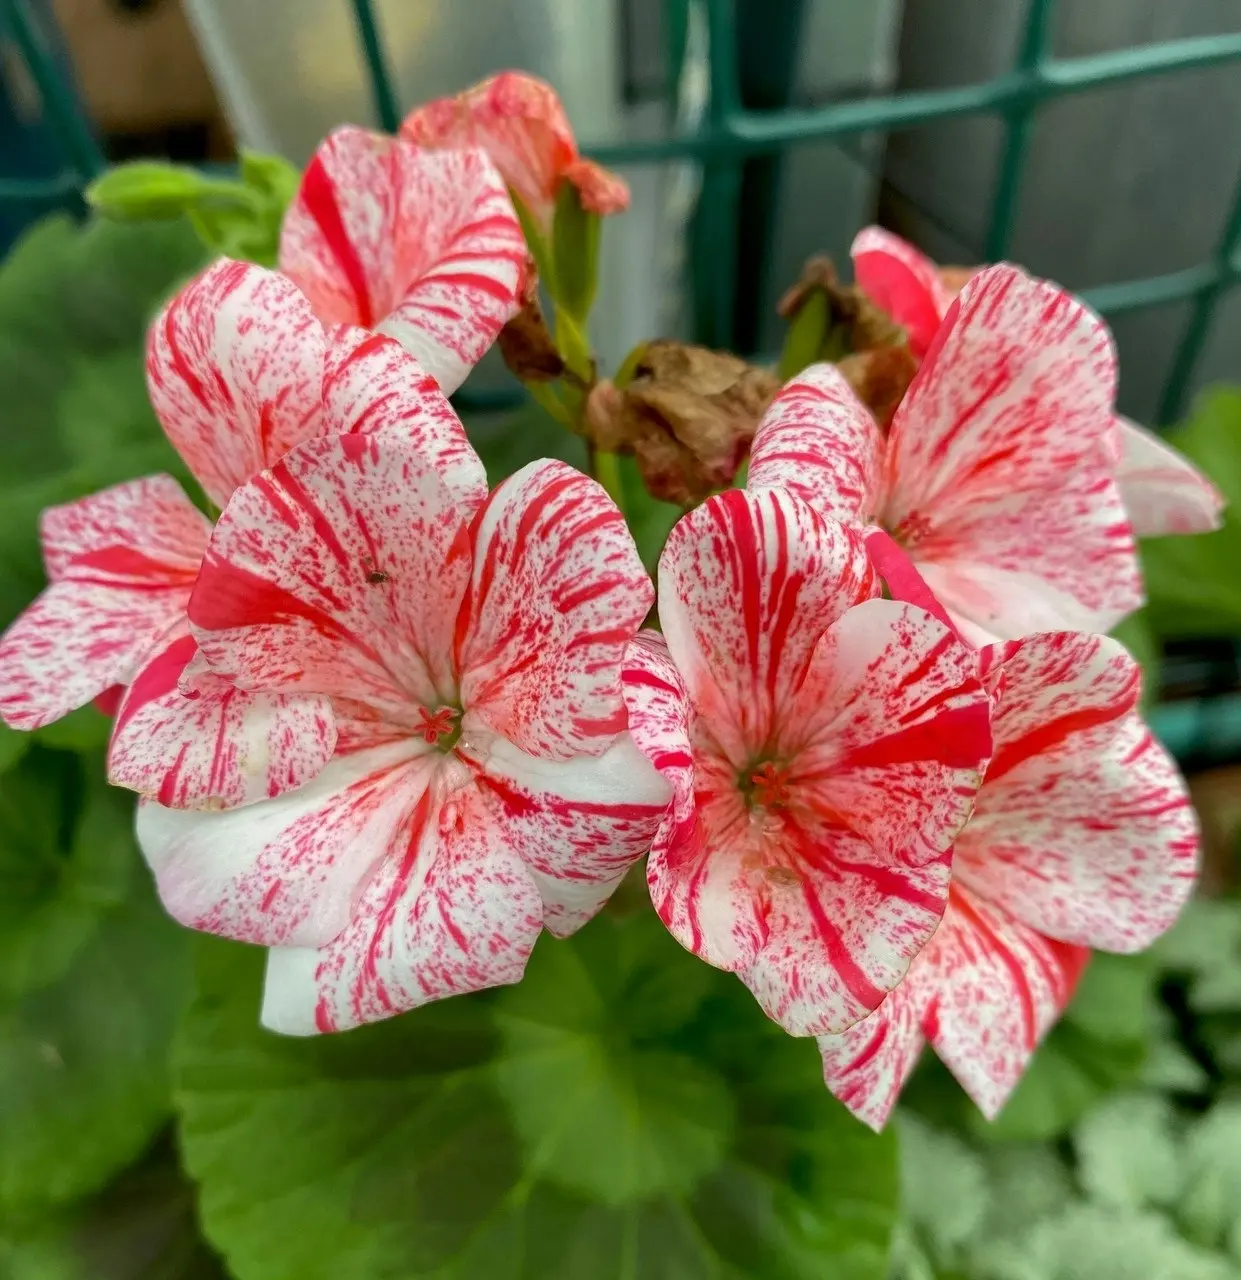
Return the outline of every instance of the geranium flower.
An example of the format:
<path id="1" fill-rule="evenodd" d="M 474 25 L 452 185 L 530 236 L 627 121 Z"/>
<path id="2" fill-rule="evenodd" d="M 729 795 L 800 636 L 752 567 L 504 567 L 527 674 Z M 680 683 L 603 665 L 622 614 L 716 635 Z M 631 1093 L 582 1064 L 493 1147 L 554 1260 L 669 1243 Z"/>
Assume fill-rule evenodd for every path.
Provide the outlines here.
<path id="1" fill-rule="evenodd" d="M 835 368 L 815 365 L 784 387 L 759 425 L 752 445 L 749 486 L 781 486 L 845 523 L 885 529 L 906 553 L 967 637 L 976 644 L 1048 629 L 1108 630 L 1143 603 L 1142 584 L 1131 528 L 1104 452 L 1111 437 L 1116 364 L 1110 337 L 1101 321 L 1068 294 L 1009 265 L 986 268 L 967 284 L 951 308 L 885 436 Z"/>
<path id="2" fill-rule="evenodd" d="M 542 924 L 564 935 L 592 916 L 649 842 L 668 801 L 668 788 L 627 738 L 620 682 L 622 652 L 651 605 L 653 591 L 619 511 L 596 483 L 561 462 L 535 462 L 501 484 L 488 499 L 480 467 L 465 473 L 457 459 L 457 424 L 423 413 L 412 444 L 389 433 L 320 439 L 301 446 L 235 492 L 214 532 L 189 608 L 195 635 L 213 672 L 253 694 L 330 699 L 340 731 L 336 758 L 311 784 L 274 800 L 221 814 L 177 811 L 146 803 L 139 813 L 138 834 L 169 912 L 186 924 L 271 947 L 262 1020 L 279 1031 L 301 1034 L 340 1029 L 388 1016 L 435 998 L 518 980 Z"/>
<path id="3" fill-rule="evenodd" d="M 629 204 L 629 189 L 622 179 L 580 155 L 570 124 L 554 89 L 543 80 L 518 72 L 503 72 L 453 97 L 434 100 L 410 112 L 401 126 L 401 136 L 425 148 L 476 146 L 484 148 L 506 181 L 544 231 L 550 224 L 560 183 L 565 180 L 577 188 L 583 208 L 603 216 L 625 211 Z"/>
<path id="4" fill-rule="evenodd" d="M 236 805 L 299 783 L 323 768 L 336 740 L 325 702 L 245 695 L 203 672 L 188 699 L 176 687 L 195 650 L 184 613 L 211 527 L 172 478 L 153 475 L 44 513 L 41 528 L 49 585 L 0 640 L 0 713 L 11 726 L 32 730 L 122 686 L 109 752 L 110 780 L 176 804 Z M 323 330 L 304 298 L 288 280 L 257 267 L 223 259 L 202 273 L 167 306 L 149 331 L 147 370 L 151 401 L 165 431 L 212 503 L 223 504 L 238 483 L 294 442 L 322 430 Z"/>
<path id="5" fill-rule="evenodd" d="M 399 139 L 350 126 L 334 130 L 316 150 L 282 224 L 278 267 L 301 288 L 324 323 L 343 323 L 375 330 L 396 338 L 439 383 L 445 394 L 453 393 L 523 304 L 527 254 L 520 226 L 497 169 L 478 148 L 433 152 Z"/>
<path id="6" fill-rule="evenodd" d="M 1140 537 L 1207 532 L 1220 526 L 1223 496 L 1205 475 L 1155 434 L 1118 415 L 1115 436 L 1106 453 L 1135 533 Z M 851 252 L 857 281 L 874 302 L 905 328 L 911 350 L 919 359 L 928 353 L 957 293 L 975 271 L 962 268 L 939 268 L 911 244 L 877 226 L 863 229 L 855 238 Z"/>
<path id="7" fill-rule="evenodd" d="M 327 700 L 246 693 L 215 677 L 197 661 L 185 610 L 212 527 L 170 477 L 156 475 L 44 513 L 42 531 L 50 585 L 0 641 L 0 713 L 15 728 L 34 729 L 119 686 L 128 686 L 117 709 L 108 759 L 109 780 L 174 806 L 221 808 L 269 797 L 310 780 L 330 759 L 337 736 Z M 483 474 L 459 424 L 433 382 L 394 341 L 354 329 L 326 333 L 304 297 L 288 279 L 250 264 L 220 260 L 184 288 L 153 323 L 148 339 L 147 384 L 159 421 L 212 504 L 223 507 L 237 485 L 281 456 L 292 444 L 328 431 L 412 430 L 427 415 L 455 425 L 450 453 L 466 474 Z"/>
<path id="8" fill-rule="evenodd" d="M 840 1035 L 820 1039 L 826 1082 L 833 1093 L 876 1130 L 882 1127 L 927 1041 L 984 1113 L 994 1118 L 1019 1079 L 1039 1042 L 1067 1005 L 1092 948 L 1120 952 L 1143 950 L 1170 926 L 1193 888 L 1198 834 L 1185 785 L 1136 712 L 1140 671 L 1118 643 L 1100 636 L 1052 632 L 983 650 L 983 679 L 994 697 L 994 751 L 973 816 L 957 839 L 949 910 L 930 944 L 913 962 L 907 978 L 873 1015 Z"/>
<path id="9" fill-rule="evenodd" d="M 659 614 L 664 634 L 645 633 L 630 646 L 624 679 L 630 730 L 639 747 L 674 789 L 674 802 L 654 841 L 646 874 L 657 911 L 677 940 L 707 962 L 740 975 L 768 1015 L 795 1035 L 840 1031 L 879 1005 L 937 926 L 948 894 L 950 845 L 970 810 L 990 743 L 987 699 L 976 672 L 976 657 L 948 628 L 915 606 L 877 598 L 879 586 L 859 537 L 785 492 L 731 490 L 690 511 L 673 529 L 659 564 Z"/>

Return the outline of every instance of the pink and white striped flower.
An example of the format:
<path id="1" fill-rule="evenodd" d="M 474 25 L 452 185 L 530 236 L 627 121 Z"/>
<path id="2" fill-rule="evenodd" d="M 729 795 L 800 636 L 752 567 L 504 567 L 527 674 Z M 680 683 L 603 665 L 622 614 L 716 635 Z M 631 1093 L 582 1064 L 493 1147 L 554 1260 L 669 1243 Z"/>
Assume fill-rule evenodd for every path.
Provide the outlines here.
<path id="1" fill-rule="evenodd" d="M 193 631 L 213 672 L 254 696 L 328 699 L 340 732 L 335 760 L 310 784 L 271 801 L 223 813 L 186 812 L 145 804 L 139 814 L 139 838 L 169 912 L 194 927 L 271 947 L 262 1020 L 293 1035 L 341 1029 L 410 1009 L 431 999 L 518 980 L 541 926 L 565 935 L 593 916 L 650 840 L 668 801 L 668 788 L 628 739 L 621 689 L 622 653 L 650 607 L 654 593 L 619 511 L 596 483 L 561 462 L 534 462 L 488 494 L 480 468 L 462 466 L 455 423 L 427 414 L 411 442 L 391 432 L 309 441 L 237 490 L 216 527 L 189 608 Z"/>
<path id="2" fill-rule="evenodd" d="M 278 794 L 313 778 L 331 758 L 337 733 L 327 700 L 243 692 L 201 667 L 185 612 L 212 526 L 170 477 L 156 475 L 44 513 L 42 529 L 50 585 L 0 641 L 0 714 L 14 727 L 34 729 L 118 686 L 126 687 L 117 711 L 108 758 L 109 780 L 176 807 L 227 808 Z M 284 454 L 291 445 L 325 432 L 415 431 L 426 418 L 446 425 L 444 450 L 469 480 L 481 482 L 482 470 L 459 424 L 434 382 L 394 340 L 344 328 L 327 333 L 295 286 L 284 277 L 249 264 L 221 260 L 204 271 L 172 300 L 149 330 L 148 388 L 159 421 L 212 504 L 223 507 L 237 485 Z"/>
<path id="3" fill-rule="evenodd" d="M 1143 602 L 1134 538 L 1104 452 L 1111 440 L 1116 364 L 1110 337 L 1097 317 L 1059 288 L 1004 265 L 983 270 L 967 284 L 951 308 L 885 436 L 834 366 L 813 366 L 783 388 L 753 437 L 749 488 L 783 487 L 845 523 L 883 529 L 900 545 L 967 637 L 977 644 L 1048 629 L 1108 630 Z"/>
<path id="4" fill-rule="evenodd" d="M 316 150 L 282 224 L 278 267 L 304 291 L 317 315 L 327 324 L 342 323 L 374 330 L 395 337 L 438 382 L 445 395 L 454 392 L 523 304 L 527 255 L 523 234 L 499 172 L 479 147 L 434 152 L 405 140 L 350 126 L 335 130 Z"/>
<path id="5" fill-rule="evenodd" d="M 413 110 L 402 124 L 401 136 L 425 148 L 482 147 L 489 155 L 503 177 L 545 232 L 550 225 L 560 183 L 567 182 L 577 188 L 583 209 L 604 216 L 624 211 L 629 205 L 629 190 L 623 179 L 581 156 L 569 122 L 553 87 L 536 77 L 512 71 L 495 75 L 454 97 L 435 100 Z"/>
<path id="6" fill-rule="evenodd" d="M 1219 526 L 1224 497 L 1205 475 L 1155 434 L 1122 417 L 1117 417 L 1117 436 L 1107 453 L 1128 516 L 1138 537 L 1207 532 Z M 959 268 L 941 269 L 912 245 L 888 231 L 874 226 L 863 229 L 856 237 L 851 250 L 856 280 L 874 302 L 905 328 L 911 350 L 920 359 L 931 350 L 937 332 L 961 287 L 975 271 Z"/>
<path id="7" fill-rule="evenodd" d="M 957 839 L 950 906 L 936 935 L 878 1011 L 843 1034 L 820 1039 L 826 1082 L 833 1093 L 873 1128 L 882 1128 L 925 1043 L 929 1042 L 987 1117 L 997 1115 L 1043 1037 L 1067 1004 L 1092 948 L 1120 952 L 1141 951 L 1170 926 L 1193 888 L 1198 836 L 1185 785 L 1138 715 L 1139 670 L 1117 642 L 1100 636 L 1051 632 L 982 650 L 983 678 L 994 699 L 994 751 L 973 816 Z"/>
<path id="8" fill-rule="evenodd" d="M 654 841 L 646 873 L 656 909 L 674 936 L 703 960 L 741 976 L 769 1016 L 795 1035 L 840 1031 L 878 1006 L 931 935 L 945 910 L 953 839 L 968 815 L 990 746 L 988 701 L 977 674 L 977 656 L 938 621 L 913 605 L 878 599 L 878 583 L 859 537 L 787 493 L 731 491 L 710 499 L 675 525 L 659 563 L 659 614 L 664 634 L 644 633 L 630 647 L 624 675 L 630 730 L 638 746 L 674 789 L 673 804 Z"/>

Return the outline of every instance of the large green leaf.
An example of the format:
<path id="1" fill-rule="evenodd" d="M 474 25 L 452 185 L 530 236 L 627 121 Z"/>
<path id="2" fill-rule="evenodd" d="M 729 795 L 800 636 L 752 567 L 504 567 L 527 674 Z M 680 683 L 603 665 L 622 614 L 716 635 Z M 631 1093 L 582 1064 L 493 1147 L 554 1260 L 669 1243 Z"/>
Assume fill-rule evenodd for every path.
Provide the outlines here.
<path id="1" fill-rule="evenodd" d="M 698 964 L 671 941 L 648 913 L 619 920 L 601 916 L 573 941 L 541 941 L 523 986 L 499 996 L 462 998 L 432 1005 L 383 1025 L 310 1042 L 279 1039 L 256 1026 L 262 956 L 221 944 L 203 951 L 199 996 L 184 1026 L 176 1057 L 177 1097 L 186 1162 L 201 1186 L 204 1227 L 239 1280 L 514 1277 L 669 1280 L 820 1277 L 860 1280 L 883 1277 L 896 1196 L 895 1139 L 872 1136 L 826 1094 L 813 1042 L 792 1040 L 768 1024 L 741 985 Z"/>
<path id="2" fill-rule="evenodd" d="M 171 1143 L 161 1142 L 138 1166 L 126 1171 L 102 1192 L 64 1210 L 32 1221 L 0 1223 L 0 1275 L 7 1280 L 227 1280 L 225 1271 L 198 1233 L 193 1188 L 180 1172 Z"/>
<path id="3" fill-rule="evenodd" d="M 131 898 L 105 914 L 59 980 L 0 1007 L 0 1213 L 24 1213 L 94 1192 L 143 1152 L 169 1114 L 168 1048 L 174 1025 L 185 1002 L 188 979 L 184 934 L 163 915 L 145 875 L 135 871 Z"/>
<path id="4" fill-rule="evenodd" d="M 1199 397 L 1187 424 L 1168 439 L 1212 478 L 1227 499 L 1223 527 L 1215 532 L 1187 537 L 1166 537 L 1144 543 L 1143 554 L 1151 624 L 1163 636 L 1232 636 L 1241 632 L 1241 505 L 1241 388 L 1217 387 Z"/>
<path id="5" fill-rule="evenodd" d="M 102 756 L 81 758 L 68 752 L 51 751 L 36 745 L 11 769 L 0 776 L 0 1006 L 60 978 L 109 910 L 123 902 L 135 860 L 132 836 L 132 798 L 105 786 Z"/>

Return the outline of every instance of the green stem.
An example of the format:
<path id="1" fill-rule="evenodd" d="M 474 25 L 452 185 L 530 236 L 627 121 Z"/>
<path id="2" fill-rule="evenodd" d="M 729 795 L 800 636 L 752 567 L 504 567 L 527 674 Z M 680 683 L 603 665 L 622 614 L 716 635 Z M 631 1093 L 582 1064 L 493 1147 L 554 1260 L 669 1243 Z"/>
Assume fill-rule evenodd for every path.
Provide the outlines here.
<path id="1" fill-rule="evenodd" d="M 598 450 L 592 447 L 590 453 L 591 471 L 594 476 L 624 515 L 625 512 L 624 489 L 618 455 Z"/>

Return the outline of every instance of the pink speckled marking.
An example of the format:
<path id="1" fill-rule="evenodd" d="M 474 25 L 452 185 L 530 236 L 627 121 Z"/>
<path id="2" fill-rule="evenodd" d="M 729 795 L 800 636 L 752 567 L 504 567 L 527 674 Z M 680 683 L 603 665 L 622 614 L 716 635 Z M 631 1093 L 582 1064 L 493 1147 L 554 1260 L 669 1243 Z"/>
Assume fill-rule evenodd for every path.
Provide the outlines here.
<path id="1" fill-rule="evenodd" d="M 636 858 L 644 853 L 669 801 L 669 788 L 626 736 L 620 675 L 623 652 L 651 604 L 653 592 L 620 514 L 595 482 L 559 462 L 534 463 L 502 484 L 467 522 L 467 474 L 450 448 L 430 461 L 402 428 L 403 410 L 380 429 L 383 410 L 359 433 L 310 441 L 237 490 L 214 532 L 189 608 L 193 633 L 213 672 L 258 697 L 311 696 L 330 702 L 337 731 L 337 758 L 302 789 L 225 813 L 183 813 L 144 804 L 138 834 L 170 910 L 194 926 L 272 946 L 263 1019 L 278 1030 L 304 1035 L 356 1025 L 442 996 L 518 979 L 539 928 L 569 933 L 596 912 Z M 452 442 L 436 410 L 431 439 Z"/>
<path id="2" fill-rule="evenodd" d="M 456 390 L 508 321 L 519 310 L 526 269 L 526 247 L 503 180 L 482 150 L 475 148 L 433 152 L 404 141 L 350 126 L 335 130 L 317 149 L 283 223 L 278 265 L 303 291 L 324 323 L 344 323 L 388 333 L 410 351 L 447 394 Z"/>
<path id="3" fill-rule="evenodd" d="M 900 987 L 876 1013 L 844 1034 L 820 1039 L 827 1086 L 873 1128 L 883 1127 L 925 1036 L 986 1115 L 994 1117 L 1016 1084 L 1038 1043 L 1066 1005 L 1091 948 L 1125 952 L 1143 949 L 1170 926 L 1192 890 L 1196 871 L 1197 829 L 1184 782 L 1137 715 L 1138 669 L 1119 644 L 1105 637 L 1054 632 L 991 647 L 980 654 L 983 678 L 994 699 L 994 752 L 973 816 L 956 840 L 952 898 L 943 923 Z"/>
<path id="4" fill-rule="evenodd" d="M 875 1008 L 932 934 L 947 899 L 950 843 L 968 814 L 990 744 L 987 701 L 972 652 L 937 621 L 913 606 L 873 598 L 878 586 L 859 538 L 776 489 L 716 496 L 683 518 L 674 529 L 660 561 L 660 614 L 666 642 L 641 636 L 627 652 L 625 693 L 633 739 L 674 790 L 674 802 L 654 841 L 647 874 L 657 911 L 680 942 L 713 965 L 738 972 L 770 1016 L 796 1035 L 839 1031 Z"/>

